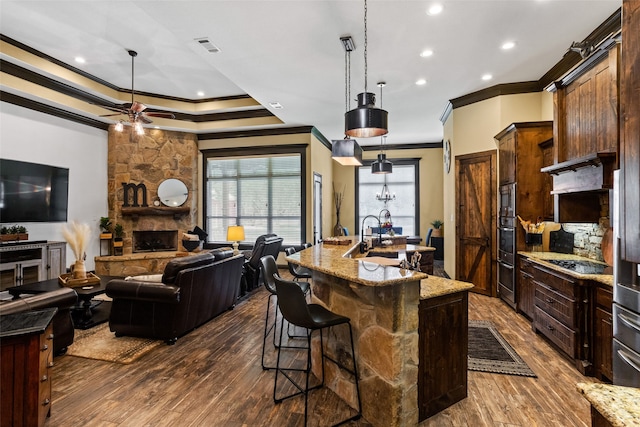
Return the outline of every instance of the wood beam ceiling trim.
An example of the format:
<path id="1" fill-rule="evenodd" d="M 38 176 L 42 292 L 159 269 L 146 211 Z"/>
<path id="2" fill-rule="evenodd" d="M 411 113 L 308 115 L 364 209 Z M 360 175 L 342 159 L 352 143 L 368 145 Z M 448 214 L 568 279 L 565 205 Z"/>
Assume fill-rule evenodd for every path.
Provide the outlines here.
<path id="1" fill-rule="evenodd" d="M 40 112 L 78 123 L 107 131 L 109 126 L 109 124 L 61 109 L 8 92 L 4 91 L 0 91 L 0 101 L 8 103 L 32 110 Z"/>
<path id="2" fill-rule="evenodd" d="M 238 138 L 243 138 L 267 136 L 280 135 L 303 134 L 307 134 L 312 132 L 312 126 L 297 126 L 299 127 L 265 129 L 245 130 L 224 132 L 208 133 L 198 134 L 198 141 L 212 140 Z"/>

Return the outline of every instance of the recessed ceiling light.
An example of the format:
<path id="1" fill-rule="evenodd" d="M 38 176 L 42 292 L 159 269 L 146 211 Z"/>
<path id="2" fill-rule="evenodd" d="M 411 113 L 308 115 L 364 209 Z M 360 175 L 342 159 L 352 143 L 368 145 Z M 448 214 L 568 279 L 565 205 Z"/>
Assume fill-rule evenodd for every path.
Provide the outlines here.
<path id="1" fill-rule="evenodd" d="M 278 102 L 270 102 L 269 104 L 272 108 L 277 109 L 283 109 L 283 106 Z"/>
<path id="2" fill-rule="evenodd" d="M 482 76 L 482 80 L 487 81 L 492 79 L 494 77 L 490 74 L 485 74 Z"/>
<path id="3" fill-rule="evenodd" d="M 205 95 L 206 94 L 202 91 L 198 91 L 197 94 L 197 96 L 201 97 Z"/>
<path id="4" fill-rule="evenodd" d="M 420 54 L 421 57 L 428 57 L 432 56 L 434 52 L 430 49 L 423 50 Z"/>
<path id="5" fill-rule="evenodd" d="M 436 3 L 436 4 L 431 5 L 427 11 L 427 14 L 432 16 L 437 15 L 441 13 L 443 9 L 443 6 L 440 4 Z"/>
<path id="6" fill-rule="evenodd" d="M 426 79 L 418 79 L 415 83 L 415 84 L 420 86 L 422 85 L 426 85 L 427 82 Z"/>
<path id="7" fill-rule="evenodd" d="M 75 57 L 75 62 L 82 64 L 83 64 L 87 61 L 82 57 L 78 56 L 79 57 Z"/>
<path id="8" fill-rule="evenodd" d="M 507 50 L 511 49 L 515 47 L 515 42 L 511 41 L 510 41 L 503 43 L 501 47 L 503 50 Z"/>

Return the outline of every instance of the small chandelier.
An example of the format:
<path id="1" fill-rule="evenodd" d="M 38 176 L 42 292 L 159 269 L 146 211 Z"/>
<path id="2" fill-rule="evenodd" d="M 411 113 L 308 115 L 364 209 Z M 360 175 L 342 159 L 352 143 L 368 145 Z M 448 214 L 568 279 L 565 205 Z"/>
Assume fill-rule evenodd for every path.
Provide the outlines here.
<path id="1" fill-rule="evenodd" d="M 367 38 L 367 0 L 364 0 L 364 76 L 365 84 L 363 93 L 358 94 L 358 107 L 345 113 L 345 132 L 347 136 L 358 137 L 374 137 L 384 135 L 388 133 L 388 112 L 375 107 L 375 94 L 368 92 L 367 87 L 367 74 L 368 70 L 367 55 L 367 49 L 368 45 Z"/>
<path id="2" fill-rule="evenodd" d="M 390 201 L 395 201 L 396 197 L 395 193 L 391 193 L 389 190 L 386 180 L 386 175 L 385 178 L 383 186 L 381 192 L 377 193 L 376 194 L 376 199 L 379 201 L 383 201 L 385 205 Z"/>

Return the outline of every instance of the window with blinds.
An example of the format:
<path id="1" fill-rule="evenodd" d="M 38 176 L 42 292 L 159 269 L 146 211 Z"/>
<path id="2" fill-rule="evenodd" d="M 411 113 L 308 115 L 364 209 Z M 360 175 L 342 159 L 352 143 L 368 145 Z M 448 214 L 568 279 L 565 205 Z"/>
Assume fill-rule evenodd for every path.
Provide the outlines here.
<path id="1" fill-rule="evenodd" d="M 302 241 L 302 187 L 301 154 L 287 154 L 260 157 L 208 158 L 206 164 L 206 227 L 209 241 L 226 241 L 226 232 L 229 225 L 244 225 L 246 242 L 254 242 L 257 237 L 266 233 L 274 233 L 284 238 L 284 243 L 296 244 Z"/>
<path id="2" fill-rule="evenodd" d="M 358 220 L 357 224 L 358 232 L 364 217 L 368 215 L 374 215 L 377 219 L 384 208 L 390 210 L 393 227 L 402 227 L 402 235 L 413 236 L 418 233 L 417 220 L 418 216 L 416 206 L 418 198 L 417 175 L 417 164 L 400 164 L 394 161 L 392 174 L 372 174 L 370 165 L 363 166 L 358 168 Z M 395 196 L 395 200 L 388 201 L 386 204 L 375 197 L 382 191 L 385 180 L 390 194 Z M 369 218 L 363 227 L 376 227 L 376 221 Z M 380 219 L 384 223 L 384 214 Z"/>

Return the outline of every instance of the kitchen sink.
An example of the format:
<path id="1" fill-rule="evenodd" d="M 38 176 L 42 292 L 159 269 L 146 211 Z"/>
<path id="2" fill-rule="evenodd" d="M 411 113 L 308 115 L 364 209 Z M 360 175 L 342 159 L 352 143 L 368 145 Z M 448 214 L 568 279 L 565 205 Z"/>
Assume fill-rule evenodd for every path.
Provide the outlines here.
<path id="1" fill-rule="evenodd" d="M 604 274 L 605 270 L 608 266 L 604 264 L 583 260 L 545 260 L 550 263 L 569 270 L 582 274 Z"/>
<path id="2" fill-rule="evenodd" d="M 367 257 L 382 257 L 391 258 L 395 259 L 398 258 L 399 254 L 397 251 L 390 252 L 386 251 L 380 251 L 370 250 L 367 255 Z"/>

